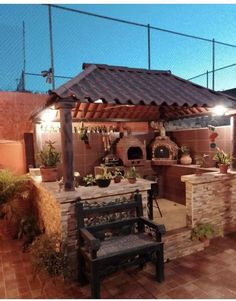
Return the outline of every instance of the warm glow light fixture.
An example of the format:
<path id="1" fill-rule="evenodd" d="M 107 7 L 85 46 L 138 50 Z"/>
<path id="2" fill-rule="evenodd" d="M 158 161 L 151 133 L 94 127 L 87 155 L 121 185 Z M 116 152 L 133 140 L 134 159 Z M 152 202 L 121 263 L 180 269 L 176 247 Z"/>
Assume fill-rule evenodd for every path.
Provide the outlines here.
<path id="1" fill-rule="evenodd" d="M 55 119 L 57 114 L 57 110 L 56 110 L 52 108 L 46 108 L 48 109 L 44 110 L 41 116 L 41 120 L 45 122 L 51 122 Z"/>
<path id="2" fill-rule="evenodd" d="M 227 108 L 222 105 L 218 105 L 214 107 L 213 110 L 213 114 L 217 116 L 222 116 L 226 113 L 227 109 Z"/>
<path id="3" fill-rule="evenodd" d="M 94 101 L 94 103 L 103 103 L 102 99 L 97 99 L 99 100 Z"/>

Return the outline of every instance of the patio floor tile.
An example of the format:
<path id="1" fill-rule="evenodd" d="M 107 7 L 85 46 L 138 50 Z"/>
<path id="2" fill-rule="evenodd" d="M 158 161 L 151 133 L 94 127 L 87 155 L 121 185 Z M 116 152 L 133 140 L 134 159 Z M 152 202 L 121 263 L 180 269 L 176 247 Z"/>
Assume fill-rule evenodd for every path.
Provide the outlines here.
<path id="1" fill-rule="evenodd" d="M 165 281 L 161 283 L 156 282 L 154 278 L 154 268 L 152 264 L 148 264 L 142 269 L 134 267 L 114 273 L 102 281 L 101 288 L 101 297 L 104 299 L 123 299 L 121 298 L 151 299 L 155 298 L 162 299 L 211 298 L 227 298 L 236 299 L 236 233 L 222 238 L 212 240 L 211 245 L 203 251 L 180 258 L 169 262 L 165 264 Z M 69 299 L 85 299 L 90 298 L 90 285 L 82 286 L 75 282 L 68 282 L 64 284 L 47 281 L 43 291 L 42 286 L 45 281 L 45 277 L 38 275 L 33 279 L 32 267 L 29 260 L 29 253 L 22 253 L 21 248 L 21 242 L 17 240 L 0 241 L 0 299 L 10 298 L 33 299 L 39 298 L 44 299 L 66 298 Z"/>

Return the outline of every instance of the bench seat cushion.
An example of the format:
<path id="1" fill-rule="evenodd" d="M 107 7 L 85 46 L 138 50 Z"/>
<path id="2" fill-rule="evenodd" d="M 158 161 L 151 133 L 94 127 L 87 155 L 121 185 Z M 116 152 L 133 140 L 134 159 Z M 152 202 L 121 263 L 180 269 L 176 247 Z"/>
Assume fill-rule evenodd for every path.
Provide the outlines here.
<path id="1" fill-rule="evenodd" d="M 145 234 L 129 234 L 131 235 L 120 236 L 114 237 L 108 240 L 101 242 L 101 246 L 97 253 L 97 257 L 104 256 L 108 256 L 113 254 L 114 253 L 125 251 L 131 251 L 136 248 L 154 246 L 158 244 L 160 244 L 159 243 L 155 241 L 149 236 Z"/>

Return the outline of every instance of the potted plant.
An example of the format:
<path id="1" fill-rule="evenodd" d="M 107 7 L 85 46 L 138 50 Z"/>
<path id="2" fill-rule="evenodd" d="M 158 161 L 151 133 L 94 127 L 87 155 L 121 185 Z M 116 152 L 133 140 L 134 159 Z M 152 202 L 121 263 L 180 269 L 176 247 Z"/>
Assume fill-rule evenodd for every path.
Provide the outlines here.
<path id="1" fill-rule="evenodd" d="M 230 164 L 232 160 L 232 157 L 224 152 L 223 150 L 217 147 L 217 153 L 214 155 L 213 160 L 215 160 L 218 164 L 219 170 L 220 168 L 220 173 L 225 174 L 227 174 L 228 169 Z"/>
<path id="2" fill-rule="evenodd" d="M 83 181 L 85 184 L 85 186 L 92 186 L 96 184 L 96 181 L 93 175 L 91 174 L 86 175 L 84 178 L 83 176 Z"/>
<path id="3" fill-rule="evenodd" d="M 30 253 L 30 259 L 34 269 L 33 277 L 35 278 L 38 272 L 44 273 L 48 276 L 53 280 L 57 280 L 57 283 L 61 279 L 63 282 L 69 271 L 68 268 L 68 261 L 64 251 L 63 252 L 62 244 L 61 240 L 58 234 L 52 234 L 48 235 L 44 234 L 39 236 L 34 240 L 29 249 Z M 42 285 L 41 292 L 42 293 L 45 286 L 48 280 L 46 277 Z"/>
<path id="4" fill-rule="evenodd" d="M 127 179 L 130 184 L 134 184 L 136 181 L 137 176 L 138 178 L 138 174 L 137 174 L 135 166 L 132 166 L 126 173 L 126 177 Z"/>
<path id="5" fill-rule="evenodd" d="M 107 171 L 107 168 L 103 168 L 103 174 L 96 175 L 96 182 L 99 187 L 104 188 L 109 186 L 111 182 L 112 176 L 112 174 L 111 173 Z"/>
<path id="6" fill-rule="evenodd" d="M 215 228 L 212 224 L 208 223 L 204 223 L 198 222 L 192 230 L 191 235 L 191 239 L 194 240 L 198 240 L 204 242 L 204 246 L 209 246 L 210 241 L 209 241 L 216 233 Z"/>
<path id="7" fill-rule="evenodd" d="M 85 144 L 89 144 L 88 129 L 88 127 L 84 127 L 84 126 L 83 122 L 82 125 L 80 129 L 79 134 L 81 140 L 84 141 Z"/>
<path id="8" fill-rule="evenodd" d="M 17 236 L 20 221 L 22 217 L 27 214 L 31 211 L 31 204 L 30 199 L 31 187 L 30 185 L 31 183 L 28 177 L 24 176 L 18 176 L 12 175 L 10 171 L 5 170 L 1 170 L 0 173 L 0 216 L 4 218 L 4 223 L 5 229 L 8 234 L 11 238 L 16 238 Z"/>
<path id="9" fill-rule="evenodd" d="M 120 183 L 122 178 L 123 178 L 123 176 L 121 170 L 119 168 L 115 168 L 113 177 L 114 181 L 114 183 Z"/>
<path id="10" fill-rule="evenodd" d="M 192 159 L 190 155 L 190 150 L 188 146 L 187 146 L 184 145 L 180 147 L 181 156 L 180 161 L 181 164 L 186 165 L 190 165 L 192 163 Z"/>
<path id="11" fill-rule="evenodd" d="M 29 216 L 22 218 L 20 222 L 18 234 L 18 238 L 22 238 L 24 239 L 23 246 L 23 251 L 26 251 L 31 243 L 34 241 L 37 236 L 41 234 L 41 232 L 37 223 L 37 221 L 34 215 L 29 215 Z"/>
<path id="12" fill-rule="evenodd" d="M 52 182 L 57 181 L 57 177 L 58 173 L 57 165 L 60 161 L 60 155 L 56 150 L 54 146 L 55 142 L 50 141 L 46 141 L 44 148 L 40 151 L 39 155 L 39 159 L 41 163 L 40 170 L 43 182 Z"/>

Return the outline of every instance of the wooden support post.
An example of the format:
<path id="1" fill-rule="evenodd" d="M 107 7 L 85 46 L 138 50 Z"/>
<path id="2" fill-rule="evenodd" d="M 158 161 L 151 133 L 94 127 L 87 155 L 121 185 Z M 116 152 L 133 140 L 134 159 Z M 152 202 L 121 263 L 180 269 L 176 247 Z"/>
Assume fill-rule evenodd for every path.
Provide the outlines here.
<path id="1" fill-rule="evenodd" d="M 232 160 L 230 169 L 233 171 L 236 171 L 236 115 L 232 115 L 231 118 L 231 123 L 230 121 L 231 125 L 231 154 L 233 158 Z"/>
<path id="2" fill-rule="evenodd" d="M 62 155 L 63 163 L 63 174 L 64 188 L 66 191 L 70 190 L 74 190 L 73 177 L 74 179 L 73 157 L 73 146 L 72 123 L 72 118 L 71 111 L 74 106 L 74 104 L 73 100 L 64 100 L 59 103 L 58 103 L 57 107 L 60 111 L 60 116 L 61 138 Z"/>

